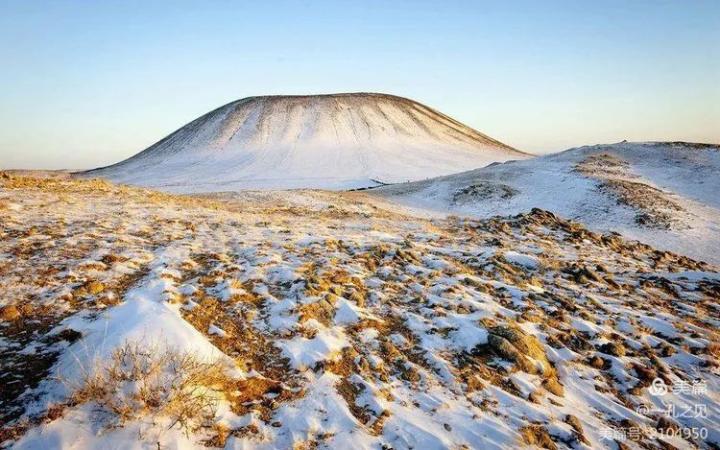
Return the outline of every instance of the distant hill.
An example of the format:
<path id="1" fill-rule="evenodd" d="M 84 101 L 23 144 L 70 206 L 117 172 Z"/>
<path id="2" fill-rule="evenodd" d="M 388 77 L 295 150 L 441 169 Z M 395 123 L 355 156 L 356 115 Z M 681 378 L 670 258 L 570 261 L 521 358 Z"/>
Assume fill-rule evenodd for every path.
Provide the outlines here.
<path id="1" fill-rule="evenodd" d="M 626 236 L 644 241 L 652 245 L 716 263 L 720 260 L 720 145 L 678 142 L 650 142 L 632 143 L 624 142 L 615 144 L 587 146 L 528 160 L 495 165 L 458 174 L 412 183 L 406 183 L 374 189 L 372 193 L 409 207 L 435 213 L 464 215 L 481 218 L 526 212 L 537 207 L 583 223 L 596 230 L 619 232 Z"/>
<path id="2" fill-rule="evenodd" d="M 135 156 L 114 165 L 89 171 L 82 175 L 105 177 L 116 182 L 152 187 L 178 192 L 205 192 L 250 189 L 319 188 L 328 189 L 362 188 L 389 183 L 419 180 L 477 168 L 496 162 L 530 157 L 435 110 L 409 99 L 384 94 L 354 93 L 327 95 L 250 97 L 227 104 L 193 121 Z"/>

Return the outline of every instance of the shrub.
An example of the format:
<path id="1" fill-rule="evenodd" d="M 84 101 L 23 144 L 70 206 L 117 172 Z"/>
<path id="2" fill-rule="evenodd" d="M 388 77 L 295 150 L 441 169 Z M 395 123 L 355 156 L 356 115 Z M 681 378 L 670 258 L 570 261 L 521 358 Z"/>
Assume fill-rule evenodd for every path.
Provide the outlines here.
<path id="1" fill-rule="evenodd" d="M 191 354 L 134 343 L 126 343 L 114 352 L 108 364 L 98 367 L 86 376 L 71 398 L 73 405 L 93 402 L 110 415 L 108 426 L 122 426 L 125 422 L 146 418 L 163 418 L 170 421 L 170 428 L 177 426 L 189 433 L 199 428 L 213 425 L 218 401 L 224 397 L 223 392 L 232 386 L 233 380 L 227 375 L 219 362 L 202 361 Z"/>

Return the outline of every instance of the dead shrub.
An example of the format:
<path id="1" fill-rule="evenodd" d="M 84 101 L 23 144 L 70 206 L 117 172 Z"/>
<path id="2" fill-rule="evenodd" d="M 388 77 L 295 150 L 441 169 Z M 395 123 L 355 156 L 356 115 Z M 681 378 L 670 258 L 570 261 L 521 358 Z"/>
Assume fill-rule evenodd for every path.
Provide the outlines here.
<path id="1" fill-rule="evenodd" d="M 533 424 L 524 427 L 519 430 L 521 436 L 524 443 L 531 446 L 535 446 L 550 450 L 556 450 L 557 446 L 552 439 L 547 430 L 543 425 Z"/>
<path id="2" fill-rule="evenodd" d="M 144 346 L 138 343 L 126 343 L 115 351 L 106 365 L 98 367 L 86 376 L 71 398 L 73 404 L 95 403 L 110 416 L 106 426 L 121 426 L 126 422 L 148 417 L 167 418 L 170 422 L 170 428 L 177 426 L 189 433 L 203 427 L 213 426 L 218 401 L 224 398 L 225 387 L 232 386 L 233 380 L 227 375 L 219 362 L 202 361 L 195 356 L 170 349 Z"/>
<path id="3" fill-rule="evenodd" d="M 21 316 L 20 310 L 14 305 L 9 305 L 0 307 L 0 321 L 4 321 L 11 322 L 16 320 L 20 318 Z"/>

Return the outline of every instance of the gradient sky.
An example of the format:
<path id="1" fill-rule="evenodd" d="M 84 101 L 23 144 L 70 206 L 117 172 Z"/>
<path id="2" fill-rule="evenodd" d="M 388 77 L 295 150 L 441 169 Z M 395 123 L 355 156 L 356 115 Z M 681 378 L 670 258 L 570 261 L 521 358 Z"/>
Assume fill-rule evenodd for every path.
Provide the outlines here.
<path id="1" fill-rule="evenodd" d="M 491 136 L 520 149 L 542 154 L 581 145 L 629 140 L 679 140 L 720 143 L 720 1 L 527 1 L 499 2 L 306 1 L 300 2 L 62 1 L 0 0 L 0 168 L 89 168 L 112 163 L 136 153 L 203 113 L 235 99 L 255 95 L 378 91 L 410 97 L 435 108 Z"/>

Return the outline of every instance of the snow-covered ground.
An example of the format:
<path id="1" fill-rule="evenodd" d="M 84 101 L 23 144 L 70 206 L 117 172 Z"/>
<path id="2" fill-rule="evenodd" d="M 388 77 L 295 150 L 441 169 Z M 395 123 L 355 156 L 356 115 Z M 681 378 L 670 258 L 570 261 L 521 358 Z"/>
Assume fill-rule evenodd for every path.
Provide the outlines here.
<path id="1" fill-rule="evenodd" d="M 428 449 L 545 447 L 550 449 L 631 448 L 715 448 L 720 445 L 720 377 L 718 373 L 720 268 L 608 234 L 602 235 L 541 210 L 493 219 L 446 217 L 424 218 L 393 211 L 393 205 L 366 193 L 339 193 L 316 191 L 231 193 L 204 197 L 175 196 L 97 181 L 0 177 L 0 442 L 17 449 L 85 448 L 361 448 Z M 649 165 L 637 166 L 644 149 L 623 152 L 638 177 L 664 177 L 664 187 L 715 209 L 718 200 Z M 594 189 L 597 182 L 574 174 L 565 154 L 551 160 L 567 170 L 547 183 L 568 177 L 569 197 Z M 509 172 L 499 180 L 513 188 L 500 190 L 507 196 L 523 186 Z M 486 194 L 483 186 L 462 192 L 459 199 Z M 687 158 L 716 158 L 704 149 Z M 555 188 L 550 205 L 564 205 Z M 648 219 L 666 220 L 654 209 Z M 603 159 L 591 164 L 619 164 Z"/>
<path id="2" fill-rule="evenodd" d="M 482 218 L 526 212 L 538 207 L 580 222 L 592 229 L 605 232 L 614 231 L 657 247 L 716 263 L 720 263 L 720 146 L 683 143 L 620 143 L 582 147 L 546 156 L 494 165 L 480 169 L 430 180 L 384 187 L 369 191 L 390 201 L 406 206 L 407 210 L 423 215 L 442 215 L 453 214 Z"/>
<path id="3" fill-rule="evenodd" d="M 252 97 L 232 102 L 201 117 L 135 156 L 112 166 L 87 172 L 88 176 L 103 177 L 117 182 L 157 188 L 169 192 L 213 192 L 246 189 L 287 189 L 302 188 L 347 189 L 418 180 L 482 167 L 493 162 L 528 158 L 527 154 L 517 151 L 430 108 L 408 99 L 382 94 L 337 94 L 333 95 Z"/>

